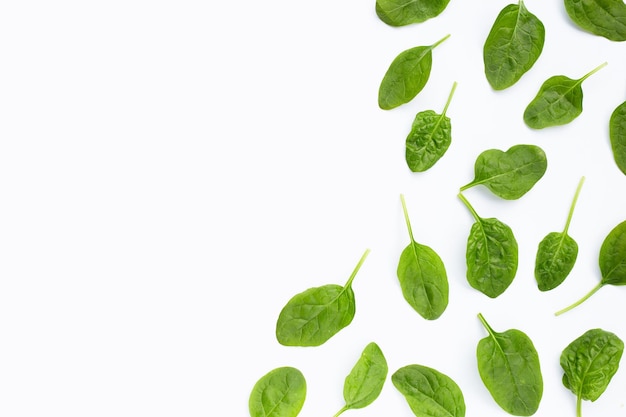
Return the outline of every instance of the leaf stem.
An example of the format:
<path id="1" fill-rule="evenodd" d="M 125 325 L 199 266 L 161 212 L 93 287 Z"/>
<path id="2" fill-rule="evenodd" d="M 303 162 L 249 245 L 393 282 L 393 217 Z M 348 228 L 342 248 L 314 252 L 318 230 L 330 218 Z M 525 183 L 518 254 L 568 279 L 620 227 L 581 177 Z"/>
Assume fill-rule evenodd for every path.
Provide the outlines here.
<path id="1" fill-rule="evenodd" d="M 414 239 L 411 226 L 405 201 L 404 196 L 402 193 L 400 196 L 405 220 L 410 238 L 412 244 L 414 241 Z"/>
<path id="2" fill-rule="evenodd" d="M 364 262 L 370 251 L 370 249 L 366 249 L 366 250 L 360 259 L 358 263 L 348 280 L 344 286 L 344 288 L 348 288 L 351 286 L 352 282 L 356 276 L 356 275 Z"/>
<path id="3" fill-rule="evenodd" d="M 450 37 L 450 34 L 448 34 L 436 42 L 432 45 L 431 44 L 431 49 L 433 49 L 440 44 L 446 40 Z"/>
<path id="4" fill-rule="evenodd" d="M 478 317 L 483 325 L 490 335 L 491 337 L 495 338 L 495 333 L 491 327 L 481 313 L 478 313 Z"/>
<path id="5" fill-rule="evenodd" d="M 348 410 L 348 409 L 347 405 L 343 407 L 332 417 L 337 417 L 341 415 L 344 411 Z"/>
<path id="6" fill-rule="evenodd" d="M 481 220 L 481 218 L 477 213 L 469 202 L 462 193 L 459 193 L 458 196 L 463 202 L 469 210 L 477 222 Z"/>
<path id="7" fill-rule="evenodd" d="M 444 108 L 442 112 L 442 115 L 445 115 L 452 98 L 457 86 L 457 82 L 455 81 L 450 92 L 446 103 Z"/>
<path id="8" fill-rule="evenodd" d="M 576 407 L 577 417 L 582 417 L 582 395 L 578 394 L 580 395 L 577 395 L 577 400 Z"/>
<path id="9" fill-rule="evenodd" d="M 570 206 L 570 209 L 568 215 L 563 233 L 567 234 L 570 224 L 577 201 L 579 195 L 583 184 L 585 179 L 584 175 L 580 180 L 578 185 L 572 202 Z"/>
<path id="10" fill-rule="evenodd" d="M 581 83 L 595 73 L 604 67 L 608 65 L 608 62 L 604 62 L 604 63 L 598 66 L 586 74 L 581 78 L 578 80 L 580 84 Z"/>
<path id="11" fill-rule="evenodd" d="M 585 301 L 598 291 L 604 284 L 605 283 L 601 282 L 597 285 L 589 292 L 583 297 L 579 300 L 571 305 L 563 309 L 556 312 L 554 316 L 558 316 L 569 311 L 583 303 Z"/>

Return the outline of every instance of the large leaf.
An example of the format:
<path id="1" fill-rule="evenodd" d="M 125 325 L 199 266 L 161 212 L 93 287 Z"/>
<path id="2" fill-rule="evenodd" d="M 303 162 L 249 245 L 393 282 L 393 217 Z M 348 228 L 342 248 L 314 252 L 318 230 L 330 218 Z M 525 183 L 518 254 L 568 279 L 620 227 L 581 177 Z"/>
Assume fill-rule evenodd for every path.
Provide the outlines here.
<path id="1" fill-rule="evenodd" d="M 564 2 L 566 11 L 572 21 L 584 30 L 596 35 L 601 36 L 614 41 L 626 41 L 626 6 L 623 0 L 565 0 Z"/>

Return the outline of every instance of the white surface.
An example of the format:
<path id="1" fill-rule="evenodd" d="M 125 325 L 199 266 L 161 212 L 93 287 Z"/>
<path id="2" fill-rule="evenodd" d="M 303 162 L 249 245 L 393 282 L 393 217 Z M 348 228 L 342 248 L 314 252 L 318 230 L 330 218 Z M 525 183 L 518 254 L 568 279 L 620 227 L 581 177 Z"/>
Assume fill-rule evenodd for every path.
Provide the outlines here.
<path id="1" fill-rule="evenodd" d="M 547 34 L 543 53 L 534 67 L 513 88 L 492 92 L 483 75 L 481 47 L 495 17 L 508 2 L 452 1 L 440 16 L 422 24 L 393 29 L 376 18 L 373 1 L 264 2 L 136 1 L 104 2 L 6 2 L 0 12 L 0 254 L 0 416 L 245 416 L 252 384 L 268 371 L 283 364 L 300 368 L 308 381 L 308 395 L 300 417 L 331 416 L 343 405 L 342 382 L 368 341 L 377 341 L 387 358 L 391 372 L 412 362 L 433 367 L 453 378 L 464 391 L 468 416 L 503 416 L 478 377 L 474 354 L 477 341 L 486 335 L 475 315 L 481 311 L 496 330 L 519 328 L 533 339 L 541 358 L 545 389 L 538 416 L 575 416 L 575 397 L 561 385 L 560 351 L 589 328 L 602 327 L 626 338 L 624 288 L 605 288 L 576 310 L 557 318 L 552 313 L 581 297 L 599 281 L 597 258 L 601 241 L 626 215 L 626 178 L 613 163 L 607 133 L 608 117 L 626 98 L 626 45 L 581 32 L 567 19 L 561 2 L 526 0 L 526 6 L 544 22 Z M 548 156 L 548 172 L 529 193 L 517 201 L 500 201 L 482 187 L 465 193 L 481 216 L 497 217 L 512 227 L 519 243 L 519 270 L 514 283 L 494 301 L 469 287 L 465 278 L 465 242 L 473 219 L 456 196 L 459 187 L 472 179 L 475 157 L 486 148 L 506 149 L 521 142 L 540 145 Z M 345 281 L 366 247 L 372 250 L 353 284 L 358 307 L 353 323 L 320 348 L 286 348 L 276 342 L 273 329 L 280 309 L 291 296 L 309 287 Z M 450 282 L 450 305 L 439 321 L 425 322 L 402 298 L 395 272 L 400 251 L 409 243 L 398 195 L 405 194 L 416 240 L 434 248 L 445 262 Z M 523 124 L 522 112 L 547 77 L 561 73 L 576 79 L 605 61 L 609 65 L 584 82 L 584 114 L 567 126 L 532 131 Z M 432 77 L 415 101 L 389 112 L 377 107 L 378 85 L 393 57 L 409 47 L 433 43 L 448 33 L 452 36 L 434 51 Z M 453 143 L 445 156 L 427 173 L 412 174 L 404 163 L 404 140 L 417 111 L 442 109 L 453 81 L 459 84 L 448 112 L 453 124 Z M 565 284 L 550 293 L 539 293 L 533 278 L 535 248 L 544 234 L 562 229 L 578 179 L 587 176 L 569 232 L 580 244 L 579 260 Z M 582 409 L 585 416 L 625 416 L 626 370 L 621 368 L 602 397 Z M 412 415 L 389 378 L 379 399 L 366 409 L 345 412 L 353 416 Z"/>

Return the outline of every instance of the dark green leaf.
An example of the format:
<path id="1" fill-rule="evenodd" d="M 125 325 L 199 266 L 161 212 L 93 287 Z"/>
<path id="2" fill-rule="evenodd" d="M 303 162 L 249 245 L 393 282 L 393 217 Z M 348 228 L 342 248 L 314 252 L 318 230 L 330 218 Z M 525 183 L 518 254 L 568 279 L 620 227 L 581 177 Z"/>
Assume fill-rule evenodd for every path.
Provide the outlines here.
<path id="1" fill-rule="evenodd" d="M 377 344 L 372 342 L 366 346 L 357 362 L 345 380 L 343 393 L 345 401 L 345 405 L 334 417 L 340 416 L 345 410 L 364 408 L 373 402 L 380 394 L 387 376 L 388 368 L 386 360 L 381 350 Z"/>
<path id="2" fill-rule="evenodd" d="M 415 416 L 420 417 L 464 417 L 466 410 L 463 394 L 458 385 L 449 377 L 434 369 L 419 365 L 408 365 L 396 371 L 392 376 L 392 382 L 399 392 L 403 394 Z"/>
<path id="3" fill-rule="evenodd" d="M 491 298 L 495 298 L 502 294 L 510 285 L 515 277 L 518 265 L 518 245 L 511 229 L 505 224 L 494 218 L 480 218 L 469 202 L 463 195 L 459 194 L 460 198 L 471 212 L 475 220 L 468 237 L 466 253 L 467 271 L 467 280 L 471 286 Z"/>
<path id="4" fill-rule="evenodd" d="M 386 110 L 392 109 L 408 102 L 412 100 L 424 87 L 429 78 L 432 65 L 432 50 L 451 35 L 447 35 L 433 45 L 427 46 L 419 46 L 401 52 L 392 62 L 381 82 L 378 97 L 378 103 L 380 108 Z"/>
<path id="5" fill-rule="evenodd" d="M 565 8 L 571 20 L 584 30 L 596 35 L 601 36 L 614 41 L 626 41 L 626 6 L 623 0 L 565 0 Z"/>
<path id="6" fill-rule="evenodd" d="M 477 360 L 480 377 L 496 402 L 501 408 L 510 414 L 518 416 L 529 416 L 534 414 L 538 408 L 543 394 L 543 382 L 538 354 L 530 338 L 524 333 L 516 329 L 511 329 L 501 333 L 495 332 L 480 313 L 479 318 L 490 335 L 479 341 L 477 348 Z"/>
<path id="7" fill-rule="evenodd" d="M 573 79 L 560 75 L 551 77 L 543 83 L 534 99 L 529 104 L 526 108 L 523 116 L 526 124 L 530 127 L 536 129 L 541 129 L 547 127 L 567 124 L 577 118 L 582 112 L 583 91 L 582 86 L 583 81 L 606 65 L 606 62 L 588 73 L 579 79 Z"/>
<path id="8" fill-rule="evenodd" d="M 577 200 L 585 178 L 583 176 L 580 181 L 571 204 L 569 212 L 563 232 L 550 232 L 539 244 L 536 256 L 535 269 L 535 276 L 538 286 L 541 291 L 546 291 L 554 289 L 564 281 L 572 270 L 577 258 L 578 250 L 578 246 L 575 240 L 568 235 L 568 230 Z"/>
<path id="9" fill-rule="evenodd" d="M 455 90 L 457 84 L 455 82 L 450 93 L 441 115 L 431 110 L 423 111 L 417 114 L 414 120 L 411 131 L 406 139 L 406 161 L 412 172 L 421 172 L 425 171 L 434 165 L 445 153 L 449 147 L 451 142 L 451 126 L 450 119 L 445 115 Z"/>
<path id="10" fill-rule="evenodd" d="M 594 401 L 598 399 L 608 386 L 612 378 L 617 371 L 624 348 L 622 340 L 613 333 L 600 329 L 593 329 L 586 332 L 571 343 L 563 351 L 560 358 L 560 364 L 564 372 L 562 380 L 564 386 L 577 396 L 577 415 L 581 416 L 581 404 L 582 400 Z"/>
<path id="11" fill-rule="evenodd" d="M 251 417 L 296 417 L 302 408 L 306 397 L 306 382 L 304 377 L 299 370 L 291 367 L 281 367 L 271 371 L 257 381 L 252 390 L 249 400 L 249 411 Z"/>
<path id="12" fill-rule="evenodd" d="M 547 161 L 545 153 L 540 147 L 533 145 L 515 145 L 505 152 L 495 149 L 488 150 L 481 153 L 476 160 L 474 168 L 474 180 L 461 188 L 462 191 L 477 185 L 483 185 L 489 188 L 493 193 L 502 198 L 510 200 L 518 199 L 530 190 L 543 176 L 547 168 Z"/>
<path id="13" fill-rule="evenodd" d="M 610 141 L 615 162 L 619 169 L 626 175 L 626 102 L 624 102 L 615 109 L 612 114 L 610 120 L 609 131 Z"/>
<path id="14" fill-rule="evenodd" d="M 486 40 L 483 50 L 483 57 L 486 77 L 491 86 L 496 90 L 502 90 L 513 85 L 532 67 L 539 57 L 543 48 L 545 37 L 545 30 L 541 21 L 526 9 L 524 3 L 520 0 L 518 4 L 510 4 L 503 9 L 496 19 Z"/>
<path id="15" fill-rule="evenodd" d="M 369 252 L 368 249 L 363 255 L 344 287 L 333 284 L 308 289 L 291 298 L 281 311 L 276 326 L 276 336 L 279 343 L 286 346 L 318 346 L 324 343 L 342 329 L 351 323 L 355 314 L 355 299 L 351 284 Z"/>
<path id="16" fill-rule="evenodd" d="M 446 8 L 450 0 L 376 0 L 376 12 L 381 20 L 391 26 L 402 26 L 414 23 L 420 23 L 437 16 Z"/>
<path id="17" fill-rule="evenodd" d="M 414 239 L 404 199 L 401 195 L 402 204 L 411 242 L 402 252 L 397 269 L 397 274 L 404 298 L 423 318 L 430 320 L 438 319 L 445 310 L 448 304 L 449 285 L 444 264 L 436 252 L 429 247 L 418 243 Z"/>

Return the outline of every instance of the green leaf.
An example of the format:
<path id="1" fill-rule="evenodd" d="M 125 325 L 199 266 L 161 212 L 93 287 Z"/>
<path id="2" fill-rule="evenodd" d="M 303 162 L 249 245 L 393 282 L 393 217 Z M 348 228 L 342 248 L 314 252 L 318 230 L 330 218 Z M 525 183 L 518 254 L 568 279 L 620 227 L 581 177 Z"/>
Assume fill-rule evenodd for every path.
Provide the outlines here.
<path id="1" fill-rule="evenodd" d="M 626 6 L 623 0 L 565 0 L 565 9 L 572 21 L 582 29 L 593 34 L 615 41 L 626 41 Z"/>
<path id="2" fill-rule="evenodd" d="M 539 57 L 543 48 L 545 37 L 545 31 L 544 26 L 540 20 L 526 9 L 524 3 L 520 0 L 518 4 L 510 4 L 503 9 L 497 17 L 485 42 L 483 50 L 483 58 L 486 78 L 494 90 L 503 90 L 513 85 L 532 67 Z"/>
<path id="3" fill-rule="evenodd" d="M 441 43 L 447 39 L 450 35 L 446 36 L 430 46 L 418 46 L 401 52 L 392 62 L 381 82 L 379 89 L 378 100 L 379 107 L 385 110 L 389 110 L 411 101 L 424 87 L 429 78 L 432 65 L 432 50 Z"/>
<path id="4" fill-rule="evenodd" d="M 584 181 L 584 177 L 582 177 L 574 195 L 563 232 L 552 232 L 545 236 L 539 244 L 536 256 L 535 267 L 535 276 L 538 286 L 541 291 L 546 291 L 554 289 L 564 281 L 572 270 L 577 258 L 578 250 L 578 246 L 575 240 L 568 235 L 568 230 L 577 200 Z"/>
<path id="5" fill-rule="evenodd" d="M 611 115 L 609 127 L 609 134 L 614 160 L 619 169 L 626 175 L 626 102 L 624 102 L 615 109 Z"/>
<path id="6" fill-rule="evenodd" d="M 351 285 L 357 273 L 370 251 L 366 250 L 344 287 L 333 284 L 308 289 L 292 297 L 282 309 L 278 318 L 276 326 L 276 336 L 279 343 L 286 346 L 318 346 L 324 343 L 341 330 L 351 323 L 355 314 L 355 298 Z"/>
<path id="7" fill-rule="evenodd" d="M 583 109 L 582 103 L 583 97 L 582 82 L 608 64 L 603 63 L 579 79 L 572 79 L 562 75 L 559 75 L 551 77 L 543 83 L 534 99 L 529 103 L 525 110 L 523 118 L 527 126 L 536 129 L 567 124 L 574 120 L 582 113 Z"/>
<path id="8" fill-rule="evenodd" d="M 459 190 L 463 191 L 477 185 L 483 185 L 490 189 L 495 195 L 508 200 L 518 199 L 530 190 L 543 176 L 547 168 L 547 159 L 545 153 L 540 147 L 533 145 L 515 145 L 505 152 L 496 149 L 492 149 L 482 152 L 476 160 L 474 168 L 474 179 Z"/>
<path id="9" fill-rule="evenodd" d="M 623 221 L 612 229 L 604 240 L 600 249 L 599 260 L 599 265 L 602 277 L 601 281 L 589 292 L 579 300 L 567 307 L 556 312 L 555 315 L 560 315 L 580 305 L 594 294 L 601 288 L 606 285 L 615 285 L 617 286 L 626 285 L 626 221 Z"/>
<path id="10" fill-rule="evenodd" d="M 420 417 L 464 417 L 466 410 L 463 394 L 458 385 L 449 377 L 434 369 L 419 365 L 408 365 L 396 371 L 392 376 L 392 382 L 399 392 L 403 394 L 415 416 Z"/>
<path id="11" fill-rule="evenodd" d="M 466 277 L 471 286 L 491 298 L 495 298 L 502 294 L 510 285 L 515 277 L 518 265 L 518 244 L 509 226 L 494 218 L 482 218 L 478 215 L 469 202 L 460 192 L 459 197 L 470 211 L 476 221 L 471 228 L 467 243 L 466 256 L 467 270 Z"/>
<path id="12" fill-rule="evenodd" d="M 337 417 L 346 410 L 363 408 L 371 404 L 380 394 L 384 385 L 388 372 L 388 368 L 386 360 L 381 350 L 377 344 L 373 342 L 366 346 L 357 362 L 345 380 L 343 394 L 345 402 L 344 407 L 333 417 Z"/>
<path id="13" fill-rule="evenodd" d="M 411 131 L 406 139 L 406 161 L 412 172 L 421 172 L 425 171 L 434 165 L 445 153 L 449 147 L 451 142 L 451 125 L 450 120 L 446 115 L 447 109 L 450 103 L 457 84 L 455 81 L 441 115 L 431 110 L 423 111 L 417 114 L 414 120 Z"/>
<path id="14" fill-rule="evenodd" d="M 302 408 L 306 397 L 306 382 L 304 377 L 298 369 L 290 367 L 281 367 L 271 371 L 257 381 L 252 390 L 249 400 L 249 411 L 251 417 L 296 417 Z"/>
<path id="15" fill-rule="evenodd" d="M 518 416 L 529 416 L 534 414 L 538 408 L 543 394 L 543 382 L 538 354 L 530 338 L 520 330 L 512 329 L 500 333 L 493 330 L 480 313 L 478 316 L 489 335 L 479 341 L 477 348 L 477 358 L 479 374 L 485 386 L 489 391 L 496 402 L 501 408 L 510 414 Z"/>
<path id="16" fill-rule="evenodd" d="M 562 380 L 564 386 L 577 396 L 577 417 L 581 416 L 581 407 L 582 400 L 594 401 L 598 399 L 608 386 L 612 378 L 617 371 L 624 348 L 624 342 L 613 333 L 600 329 L 593 329 L 586 332 L 571 343 L 563 351 L 560 358 L 560 364 L 564 372 Z"/>
<path id="17" fill-rule="evenodd" d="M 445 266 L 436 252 L 429 247 L 418 243 L 414 239 L 404 198 L 401 194 L 402 205 L 411 243 L 402 251 L 397 270 L 397 274 L 404 298 L 423 318 L 430 320 L 436 319 L 442 315 L 448 305 L 449 287 Z"/>
<path id="18" fill-rule="evenodd" d="M 403 26 L 415 23 L 420 23 L 437 16 L 446 8 L 450 0 L 376 0 L 376 13 L 382 21 L 391 26 Z"/>

